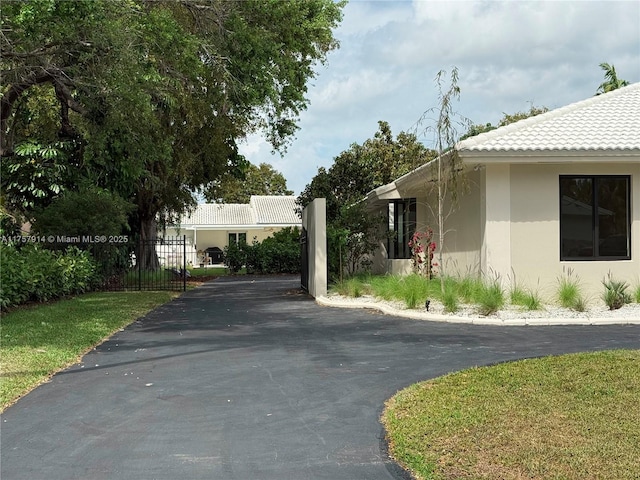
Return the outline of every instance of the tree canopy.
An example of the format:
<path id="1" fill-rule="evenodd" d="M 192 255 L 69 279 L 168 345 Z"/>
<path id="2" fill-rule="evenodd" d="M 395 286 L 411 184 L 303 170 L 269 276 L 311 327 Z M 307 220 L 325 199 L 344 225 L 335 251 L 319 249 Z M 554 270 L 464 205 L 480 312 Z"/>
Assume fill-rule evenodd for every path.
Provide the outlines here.
<path id="1" fill-rule="evenodd" d="M 475 136 L 518 121 L 545 113 L 550 110 L 546 106 L 539 107 L 531 104 L 529 111 L 516 112 L 512 114 L 503 113 L 503 117 L 496 126 L 492 125 L 491 123 L 481 124 L 474 124 L 470 125 L 466 133 L 461 136 L 460 140 Z"/>
<path id="2" fill-rule="evenodd" d="M 353 143 L 349 148 L 335 157 L 332 165 L 328 170 L 321 166 L 316 175 L 299 196 L 298 201 L 303 208 L 314 199 L 323 197 L 327 199 L 327 221 L 338 218 L 340 207 L 358 202 L 370 191 L 394 180 L 435 157 L 435 153 L 419 142 L 414 134 L 401 132 L 394 138 L 389 124 L 384 121 L 378 121 L 378 130 L 372 138 L 368 139 L 362 144 Z"/>
<path id="3" fill-rule="evenodd" d="M 372 190 L 394 180 L 435 157 L 435 152 L 428 149 L 411 133 L 401 132 L 394 139 L 389 123 L 382 121 L 378 121 L 379 128 L 373 137 L 360 144 L 355 143 L 337 156 L 329 169 L 322 167 L 298 198 L 298 202 L 303 208 L 316 198 L 325 198 L 327 203 L 327 233 L 330 245 L 330 272 L 334 275 L 340 274 L 344 268 L 338 265 L 336 250 L 345 249 L 344 264 L 348 273 L 353 273 L 362 266 L 362 261 L 377 246 L 380 219 L 372 217 L 361 200 Z"/>
<path id="4" fill-rule="evenodd" d="M 229 171 L 247 164 L 237 151 L 237 140 L 260 130 L 276 150 L 283 150 L 294 134 L 299 113 L 308 106 L 306 82 L 315 75 L 314 66 L 325 61 L 327 53 L 338 46 L 332 31 L 340 22 L 344 3 L 330 0 L 244 0 L 183 0 L 166 3 L 148 0 L 27 0 L 4 3 L 1 11 L 0 64 L 2 72 L 0 132 L 2 160 L 21 166 L 20 145 L 35 144 L 31 157 L 54 147 L 66 154 L 56 156 L 61 171 L 73 171 L 74 178 L 60 178 L 61 187 L 72 188 L 78 175 L 126 199 L 137 206 L 130 226 L 144 236 L 155 236 L 155 220 L 179 214 L 195 202 L 194 192 L 207 187 Z M 52 175 L 56 172 L 41 154 L 37 161 Z M 21 177 L 9 175 L 8 181 L 19 182 Z M 46 192 L 49 201 L 56 192 Z M 10 196 L 3 187 L 3 198 Z"/>
<path id="5" fill-rule="evenodd" d="M 232 172 L 226 174 L 217 181 L 210 185 L 205 192 L 205 198 L 209 201 L 216 203 L 249 203 L 251 195 L 292 195 L 293 191 L 287 189 L 286 180 L 282 174 L 276 170 L 270 164 L 262 163 L 258 166 L 250 164 L 240 173 L 235 174 Z"/>

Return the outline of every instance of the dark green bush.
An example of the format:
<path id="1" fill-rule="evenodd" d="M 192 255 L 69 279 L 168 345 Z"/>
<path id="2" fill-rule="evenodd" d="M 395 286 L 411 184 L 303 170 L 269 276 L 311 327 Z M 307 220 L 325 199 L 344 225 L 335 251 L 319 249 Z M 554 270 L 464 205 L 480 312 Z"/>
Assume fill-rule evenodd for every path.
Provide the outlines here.
<path id="1" fill-rule="evenodd" d="M 247 271 L 251 273 L 266 274 L 291 273 L 299 273 L 301 264 L 300 247 L 300 229 L 288 227 L 276 232 L 270 237 L 266 238 L 262 243 L 255 242 L 251 245 L 244 245 L 244 260 L 246 261 Z"/>
<path id="2" fill-rule="evenodd" d="M 230 271 L 232 273 L 236 273 L 245 265 L 246 261 L 246 248 L 245 244 L 239 245 L 235 242 L 231 242 L 224 250 L 224 263 Z"/>
<path id="3" fill-rule="evenodd" d="M 28 244 L 18 248 L 12 245 L 0 245 L 0 307 L 4 309 L 31 301 L 46 301 L 58 298 L 62 296 L 87 291 L 92 288 L 96 280 L 96 267 L 88 252 L 82 251 L 75 247 L 69 247 L 64 251 L 58 252 L 47 250 L 36 244 Z"/>
<path id="4" fill-rule="evenodd" d="M 95 186 L 82 186 L 79 191 L 66 191 L 45 208 L 35 210 L 32 225 L 32 232 L 40 235 L 69 236 L 120 235 L 128 231 L 127 215 L 132 211 L 132 205 L 115 194 Z"/>

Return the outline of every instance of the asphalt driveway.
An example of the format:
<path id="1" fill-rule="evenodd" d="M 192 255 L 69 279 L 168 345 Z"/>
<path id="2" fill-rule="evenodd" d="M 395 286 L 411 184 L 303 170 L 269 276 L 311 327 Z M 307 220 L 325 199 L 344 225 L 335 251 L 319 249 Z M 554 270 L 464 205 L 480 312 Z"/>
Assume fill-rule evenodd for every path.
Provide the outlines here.
<path id="1" fill-rule="evenodd" d="M 298 292 L 298 277 L 228 277 L 205 284 L 147 315 L 86 356 L 83 362 L 59 374 L 5 411 L 1 423 L 1 480 L 202 479 L 242 480 L 331 479 L 403 479 L 403 473 L 388 459 L 379 418 L 385 399 L 409 384 L 460 369 L 521 358 L 580 351 L 640 347 L 640 325 L 600 326 L 506 327 L 445 324 L 385 316 L 371 311 L 322 307 Z"/>

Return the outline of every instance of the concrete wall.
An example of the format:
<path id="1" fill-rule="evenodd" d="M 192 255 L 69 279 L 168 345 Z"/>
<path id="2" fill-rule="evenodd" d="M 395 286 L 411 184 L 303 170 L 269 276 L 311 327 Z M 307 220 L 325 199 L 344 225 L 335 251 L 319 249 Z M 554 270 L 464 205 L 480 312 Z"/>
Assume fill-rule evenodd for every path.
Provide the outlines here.
<path id="1" fill-rule="evenodd" d="M 308 259 L 309 263 L 308 270 L 309 277 L 308 282 L 308 293 L 314 297 L 326 296 L 327 292 L 327 248 L 326 225 L 326 199 L 320 198 L 311 202 L 303 211 L 302 220 L 302 224 L 307 233 L 307 237 Z"/>

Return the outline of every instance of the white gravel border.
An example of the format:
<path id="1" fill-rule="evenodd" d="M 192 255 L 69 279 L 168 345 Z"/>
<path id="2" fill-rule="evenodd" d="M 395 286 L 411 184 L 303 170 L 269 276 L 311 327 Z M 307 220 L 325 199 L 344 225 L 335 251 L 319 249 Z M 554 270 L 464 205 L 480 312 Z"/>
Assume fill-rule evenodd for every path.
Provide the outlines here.
<path id="1" fill-rule="evenodd" d="M 538 311 L 528 311 L 510 306 L 490 316 L 481 316 L 475 313 L 473 306 L 461 305 L 461 309 L 455 314 L 445 313 L 442 304 L 436 301 L 431 302 L 429 312 L 423 307 L 419 309 L 407 309 L 403 303 L 385 301 L 369 296 L 354 298 L 331 294 L 315 298 L 317 304 L 328 307 L 369 309 L 377 310 L 385 314 L 430 321 L 484 325 L 517 326 L 534 325 L 598 325 L 631 324 L 640 325 L 640 304 L 636 303 L 626 305 L 620 309 L 611 311 L 604 304 L 592 307 L 584 312 L 580 312 L 549 305 Z"/>

